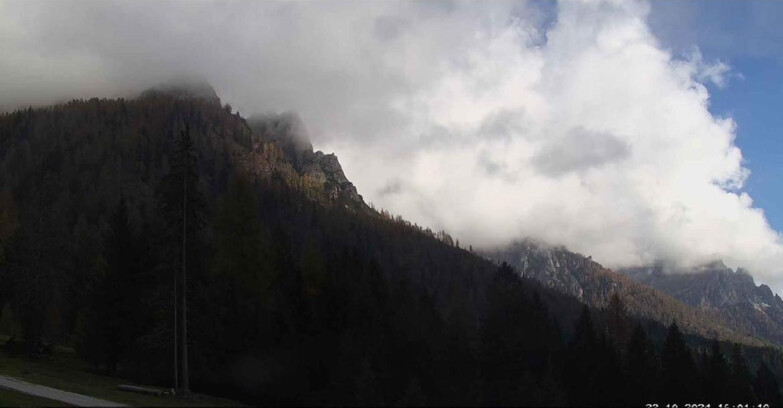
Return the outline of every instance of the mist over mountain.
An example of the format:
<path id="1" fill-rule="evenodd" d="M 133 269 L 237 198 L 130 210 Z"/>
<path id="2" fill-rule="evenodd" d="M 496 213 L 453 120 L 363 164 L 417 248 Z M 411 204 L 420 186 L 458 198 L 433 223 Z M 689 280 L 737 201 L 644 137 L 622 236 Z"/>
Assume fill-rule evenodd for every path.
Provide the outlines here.
<path id="1" fill-rule="evenodd" d="M 650 5 L 646 2 L 413 2 L 365 3 L 311 2 L 208 3 L 86 2 L 33 2 L 0 3 L 0 43 L 4 56 L 0 64 L 0 106 L 5 111 L 83 97 L 133 97 L 137 91 L 177 77 L 206 77 L 233 108 L 246 116 L 262 112 L 297 112 L 308 126 L 311 142 L 327 151 L 340 152 L 341 169 L 368 202 L 435 230 L 446 230 L 463 243 L 485 249 L 498 248 L 528 236 L 553 245 L 564 245 L 611 268 L 648 265 L 661 261 L 688 268 L 721 258 L 732 268 L 742 267 L 779 293 L 783 287 L 779 279 L 783 256 L 781 240 L 745 186 L 750 175 L 736 141 L 738 123 L 710 112 L 710 89 L 731 86 L 741 75 L 726 61 L 708 59 L 696 49 L 683 54 L 666 48 L 650 27 Z"/>
<path id="2" fill-rule="evenodd" d="M 367 205 L 344 173 L 336 155 L 313 151 L 303 122 L 294 114 L 268 114 L 246 120 L 228 105 L 221 106 L 207 87 L 174 86 L 145 91 L 136 99 L 91 99 L 0 115 L 0 332 L 12 334 L 1 352 L 43 362 L 54 353 L 52 343 L 67 345 L 96 372 L 188 393 L 171 376 L 174 334 L 172 293 L 186 286 L 188 335 L 190 370 L 175 363 L 181 373 L 190 372 L 192 389 L 259 405 L 573 405 L 631 405 L 657 397 L 674 401 L 720 398 L 709 393 L 716 374 L 704 362 L 732 348 L 732 364 L 751 367 L 725 394 L 739 399 L 779 401 L 778 376 L 783 376 L 783 354 L 766 340 L 607 269 L 587 257 L 527 240 L 492 258 L 505 257 L 519 269 L 493 264 L 443 231 L 434 231 Z M 176 278 L 187 264 L 188 285 Z"/>
<path id="3" fill-rule="evenodd" d="M 749 334 L 770 340 L 783 345 L 783 300 L 766 285 L 756 285 L 752 276 L 742 269 L 734 271 L 721 262 L 715 262 L 687 270 L 665 272 L 663 266 L 655 266 L 626 269 L 621 271 L 632 279 L 668 294 L 690 306 L 726 322 L 730 326 Z"/>
<path id="4" fill-rule="evenodd" d="M 613 295 L 623 300 L 630 315 L 670 324 L 675 320 L 687 331 L 709 337 L 735 341 L 739 338 L 754 344 L 782 343 L 778 333 L 781 323 L 764 323 L 769 329 L 757 330 L 745 320 L 746 314 L 739 315 L 728 310 L 715 314 L 715 310 L 727 305 L 716 300 L 713 307 L 703 307 L 702 302 L 681 295 L 695 289 L 681 284 L 683 280 L 692 279 L 698 281 L 698 277 L 691 274 L 678 275 L 681 281 L 676 281 L 674 275 L 663 275 L 659 269 L 654 277 L 642 276 L 642 268 L 633 271 L 627 270 L 616 272 L 606 268 L 588 257 L 570 251 L 562 246 L 553 246 L 527 239 L 498 250 L 481 253 L 495 262 L 507 262 L 523 276 L 541 282 L 543 286 L 575 297 L 586 304 L 599 308 L 607 308 Z M 722 296 L 735 299 L 731 304 L 746 302 L 748 298 L 744 296 L 739 299 L 729 291 L 730 287 L 720 286 L 700 296 Z M 765 285 L 759 292 L 773 295 Z M 744 275 L 750 282 L 752 290 L 756 288 L 749 275 Z M 766 301 L 778 305 L 779 297 L 775 296 L 778 300 L 774 302 L 768 297 Z M 748 291 L 747 285 L 742 285 L 741 290 Z"/>
<path id="5" fill-rule="evenodd" d="M 171 78 L 168 82 L 162 83 L 144 91 L 139 96 L 139 98 L 150 98 L 157 94 L 161 94 L 181 99 L 198 99 L 221 106 L 221 102 L 215 90 L 205 79 L 185 78 Z"/>
<path id="6" fill-rule="evenodd" d="M 0 0 L 0 405 L 47 405 L 26 386 L 6 390 L 17 379 L 128 405 L 210 405 L 212 401 L 263 406 L 625 406 L 702 405 L 783 406 L 783 237 L 776 180 L 782 176 L 779 104 L 783 103 L 782 29 L 775 18 L 783 3 L 660 3 L 644 0 L 355 1 L 351 0 L 225 2 L 90 0 Z"/>

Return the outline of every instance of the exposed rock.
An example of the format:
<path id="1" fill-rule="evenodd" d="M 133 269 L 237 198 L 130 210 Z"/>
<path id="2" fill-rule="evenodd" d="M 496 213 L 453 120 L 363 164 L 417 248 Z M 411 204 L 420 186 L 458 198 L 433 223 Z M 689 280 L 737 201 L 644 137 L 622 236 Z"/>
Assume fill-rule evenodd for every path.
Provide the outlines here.
<path id="1" fill-rule="evenodd" d="M 740 341 L 750 344 L 759 344 L 764 342 L 746 335 L 716 316 L 690 307 L 667 294 L 635 281 L 624 275 L 605 268 L 590 258 L 569 251 L 563 246 L 551 246 L 528 239 L 494 251 L 484 252 L 485 256 L 496 262 L 507 262 L 522 275 L 542 282 L 546 286 L 575 297 L 591 306 L 601 308 L 607 305 L 613 294 L 618 294 L 625 304 L 629 313 L 635 317 L 651 319 L 666 324 L 676 320 L 684 331 L 705 336 L 733 341 Z"/>
<path id="2" fill-rule="evenodd" d="M 335 200 L 345 198 L 353 202 L 364 203 L 355 186 L 347 179 L 335 154 L 325 154 L 319 150 L 314 152 L 305 127 L 298 115 L 292 113 L 256 115 L 247 120 L 252 132 L 252 150 L 264 158 L 256 163 L 257 170 L 268 173 L 278 172 L 291 183 L 300 185 L 305 191 L 315 195 L 322 194 L 327 200 Z"/>
<path id="3" fill-rule="evenodd" d="M 287 183 L 301 189 L 312 198 L 320 198 L 333 201 L 343 198 L 364 206 L 363 197 L 358 194 L 356 187 L 347 179 L 336 156 L 313 150 L 306 127 L 297 113 L 287 113 L 255 115 L 246 120 L 247 127 L 240 130 L 249 141 L 248 150 L 239 148 L 229 153 L 238 157 L 241 164 L 252 175 L 262 177 L 281 176 Z M 160 85 L 141 93 L 140 99 L 162 94 L 181 99 L 195 98 L 220 105 L 220 100 L 213 88 L 206 82 L 184 80 Z"/>
<path id="4" fill-rule="evenodd" d="M 659 266 L 652 266 L 627 269 L 622 271 L 633 279 L 662 291 L 691 306 L 709 313 L 750 334 L 770 340 L 783 345 L 783 301 L 765 285 L 757 286 L 748 272 L 740 268 L 735 272 L 719 261 L 686 270 L 668 272 Z"/>
<path id="5" fill-rule="evenodd" d="M 323 154 L 320 150 L 311 155 L 306 155 L 306 165 L 308 170 L 303 170 L 303 175 L 323 180 L 323 187 L 329 198 L 334 200 L 340 197 L 344 197 L 352 201 L 358 202 L 363 204 L 363 197 L 359 195 L 355 186 L 347 179 L 337 158 L 333 153 L 329 154 Z"/>
<path id="6" fill-rule="evenodd" d="M 280 147 L 292 162 L 296 171 L 301 171 L 305 161 L 306 156 L 313 153 L 312 143 L 311 145 L 305 126 L 298 114 L 288 112 L 287 113 L 277 114 L 254 115 L 246 121 L 253 131 L 254 141 L 254 148 L 258 148 L 258 144 L 272 143 Z"/>

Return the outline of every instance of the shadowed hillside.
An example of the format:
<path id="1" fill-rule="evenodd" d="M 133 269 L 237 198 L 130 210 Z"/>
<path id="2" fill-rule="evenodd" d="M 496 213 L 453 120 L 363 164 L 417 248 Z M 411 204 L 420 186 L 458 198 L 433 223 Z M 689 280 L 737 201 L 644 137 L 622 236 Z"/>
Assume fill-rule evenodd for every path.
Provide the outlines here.
<path id="1" fill-rule="evenodd" d="M 95 369 L 162 386 L 172 386 L 175 277 L 187 266 L 188 345 L 193 389 L 257 404 L 296 405 L 531 405 L 638 404 L 657 396 L 672 401 L 704 395 L 700 384 L 681 392 L 665 380 L 673 370 L 693 381 L 710 376 L 699 358 L 710 354 L 702 348 L 707 336 L 754 345 L 758 342 L 705 320 L 682 305 L 639 284 L 630 284 L 590 261 L 564 251 L 532 255 L 519 265 L 523 278 L 507 265 L 498 266 L 459 246 L 443 231 L 437 233 L 368 207 L 343 172 L 335 155 L 314 152 L 296 115 L 265 115 L 246 121 L 201 87 L 197 95 L 187 90 L 158 89 L 133 100 L 88 100 L 0 115 L 0 304 L 3 308 L 0 330 L 13 335 L 3 350 L 32 359 L 46 359 L 52 342 L 71 345 Z M 757 368 L 769 366 L 774 373 L 781 373 L 781 357 L 774 349 L 738 348 L 737 361 L 751 361 L 754 374 L 737 383 L 749 389 Z M 563 287 L 525 277 L 569 271 L 584 292 L 562 294 Z"/>
<path id="2" fill-rule="evenodd" d="M 767 339 L 778 344 L 783 344 L 783 300 L 766 285 L 757 286 L 750 275 L 741 269 L 734 271 L 727 267 L 720 261 L 686 271 L 676 271 L 664 273 L 661 267 L 638 268 L 623 270 L 631 279 L 647 285 L 667 294 L 700 311 L 726 322 L 729 326 L 758 337 Z"/>
<path id="3" fill-rule="evenodd" d="M 766 345 L 770 344 L 755 332 L 742 331 L 742 327 L 730 326 L 719 316 L 692 308 L 663 291 L 656 290 L 646 285 L 636 282 L 623 274 L 605 268 L 591 259 L 569 251 L 562 247 L 552 247 L 527 240 L 512 245 L 506 249 L 493 252 L 486 252 L 486 256 L 499 262 L 507 262 L 519 271 L 521 275 L 541 282 L 544 286 L 575 297 L 593 307 L 605 307 L 614 293 L 619 295 L 626 304 L 631 315 L 660 322 L 667 325 L 676 320 L 684 332 L 712 338 L 755 345 Z"/>

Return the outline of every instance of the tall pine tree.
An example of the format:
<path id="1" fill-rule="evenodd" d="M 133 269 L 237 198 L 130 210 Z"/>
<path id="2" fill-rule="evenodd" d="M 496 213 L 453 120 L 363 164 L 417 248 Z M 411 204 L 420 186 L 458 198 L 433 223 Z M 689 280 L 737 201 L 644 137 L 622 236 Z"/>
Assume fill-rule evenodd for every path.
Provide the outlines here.
<path id="1" fill-rule="evenodd" d="M 697 391 L 698 385 L 695 381 L 696 375 L 695 365 L 690 351 L 685 344 L 683 335 L 675 321 L 670 325 L 665 342 L 662 359 L 662 387 L 660 397 L 664 400 L 674 402 L 694 401 L 698 400 L 699 394 Z"/>
<path id="2" fill-rule="evenodd" d="M 597 382 L 601 380 L 594 374 L 598 367 L 597 354 L 599 347 L 599 342 L 596 336 L 590 309 L 585 305 L 577 322 L 572 340 L 569 344 L 566 355 L 564 378 L 569 400 L 572 405 L 591 406 L 601 405 L 602 397 L 598 391 Z"/>
<path id="3" fill-rule="evenodd" d="M 166 225 L 167 263 L 174 276 L 175 320 L 176 349 L 175 354 L 176 363 L 175 378 L 176 386 L 181 393 L 189 393 L 189 382 L 187 326 L 188 322 L 187 313 L 188 277 L 202 265 L 199 255 L 203 249 L 200 234 L 205 222 L 205 210 L 204 199 L 200 192 L 196 149 L 187 124 L 177 140 L 176 147 L 171 159 L 172 165 L 169 173 L 161 182 L 159 190 L 159 201 L 160 211 Z"/>
<path id="4" fill-rule="evenodd" d="M 138 334 L 141 313 L 139 300 L 142 295 L 138 289 L 139 249 L 129 221 L 126 202 L 124 196 L 118 204 L 111 220 L 111 228 L 104 242 L 105 274 L 94 292 L 86 328 L 81 341 L 81 353 L 89 360 L 98 365 L 104 365 L 107 371 L 111 373 L 115 372 L 120 358 Z"/>
<path id="5" fill-rule="evenodd" d="M 647 337 L 645 330 L 641 325 L 637 323 L 630 337 L 626 353 L 626 362 L 625 367 L 627 388 L 621 393 L 624 393 L 625 402 L 629 405 L 641 405 L 653 400 L 655 389 L 655 385 L 658 380 L 659 364 L 651 343 Z"/>
<path id="6" fill-rule="evenodd" d="M 728 396 L 727 392 L 727 388 L 729 380 L 729 368 L 724 355 L 721 351 L 718 341 L 714 340 L 711 347 L 711 350 L 704 375 L 705 379 L 704 389 L 705 397 L 709 399 L 712 403 L 720 404 L 725 402 Z"/>
<path id="7" fill-rule="evenodd" d="M 753 381 L 753 388 L 759 403 L 764 404 L 768 404 L 771 406 L 779 406 L 783 405 L 783 400 L 781 399 L 780 386 L 776 377 L 772 371 L 768 368 L 766 364 L 762 363 L 757 371 L 756 376 Z"/>
<path id="8" fill-rule="evenodd" d="M 729 397 L 731 401 L 735 401 L 745 403 L 751 403 L 755 402 L 755 396 L 752 389 L 751 376 L 744 354 L 740 345 L 735 343 L 732 347 L 732 351 L 730 361 L 730 370 L 731 368 L 729 387 L 730 393 Z"/>

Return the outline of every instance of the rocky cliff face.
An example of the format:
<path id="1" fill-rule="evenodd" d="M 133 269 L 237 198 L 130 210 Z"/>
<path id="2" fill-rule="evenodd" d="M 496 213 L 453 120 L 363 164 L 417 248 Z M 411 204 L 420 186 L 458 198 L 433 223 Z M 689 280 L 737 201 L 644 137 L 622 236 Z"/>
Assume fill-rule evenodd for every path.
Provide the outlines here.
<path id="1" fill-rule="evenodd" d="M 305 127 L 300 117 L 294 113 L 256 115 L 245 120 L 237 115 L 231 115 L 243 125 L 234 131 L 240 133 L 236 138 L 248 141 L 241 146 L 234 146 L 230 154 L 252 175 L 258 177 L 281 176 L 288 184 L 303 190 L 310 198 L 331 201 L 343 199 L 365 208 L 362 196 L 358 194 L 356 187 L 347 179 L 335 154 L 325 154 L 320 151 L 314 151 Z M 159 85 L 143 92 L 138 98 L 173 97 L 178 100 L 199 100 L 211 105 L 220 106 L 221 102 L 214 89 L 207 82 L 193 81 L 180 81 Z M 230 108 L 226 107 L 226 113 L 231 114 Z"/>
<path id="2" fill-rule="evenodd" d="M 277 172 L 292 184 L 297 184 L 311 195 L 321 195 L 330 200 L 344 198 L 352 202 L 364 204 L 362 196 L 358 194 L 356 187 L 347 179 L 335 154 L 325 154 L 320 151 L 314 151 L 307 135 L 306 129 L 298 115 L 290 113 L 256 116 L 249 118 L 247 122 L 252 133 L 252 152 L 259 156 L 247 158 L 252 162 L 250 169 L 256 173 L 270 173 Z"/>
<path id="3" fill-rule="evenodd" d="M 721 262 L 715 262 L 684 271 L 666 272 L 661 265 L 628 269 L 622 271 L 636 281 L 650 286 L 668 294 L 695 308 L 710 314 L 727 322 L 732 326 L 759 337 L 766 338 L 783 345 L 783 300 L 766 285 L 757 286 L 751 276 L 745 271 L 741 269 L 734 271 Z"/>
<path id="4" fill-rule="evenodd" d="M 496 262 L 507 262 L 522 275 L 542 282 L 545 286 L 575 297 L 589 305 L 601 308 L 607 305 L 613 294 L 618 294 L 625 304 L 629 313 L 634 316 L 654 320 L 668 325 L 675 320 L 686 331 L 695 334 L 733 341 L 739 341 L 751 344 L 761 344 L 766 342 L 746 335 L 739 327 L 730 324 L 716 315 L 687 305 L 662 291 L 657 290 L 645 284 L 633 281 L 629 277 L 606 268 L 591 259 L 569 251 L 564 247 L 550 246 L 530 240 L 524 240 L 513 244 L 505 248 L 483 253 L 487 257 Z"/>

